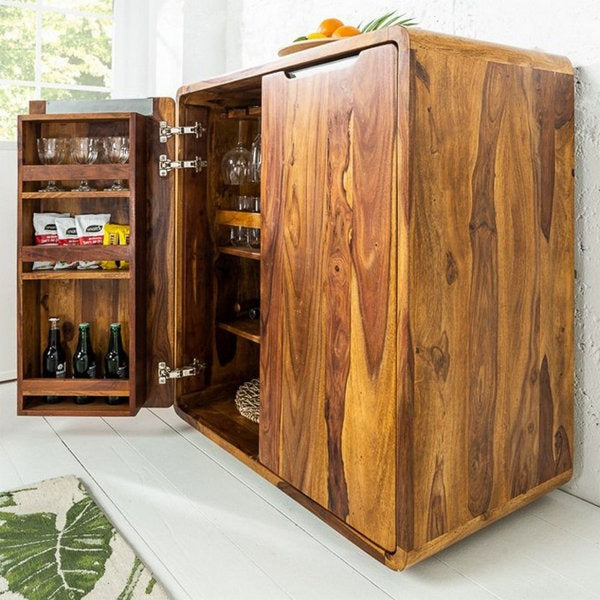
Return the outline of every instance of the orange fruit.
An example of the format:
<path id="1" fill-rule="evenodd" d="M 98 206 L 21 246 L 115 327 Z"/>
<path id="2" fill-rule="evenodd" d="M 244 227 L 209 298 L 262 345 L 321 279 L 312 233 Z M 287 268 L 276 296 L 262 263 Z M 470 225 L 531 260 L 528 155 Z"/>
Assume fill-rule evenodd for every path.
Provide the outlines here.
<path id="1" fill-rule="evenodd" d="M 329 18 L 322 21 L 317 31 L 322 34 L 326 37 L 331 37 L 335 31 L 339 28 L 343 26 L 343 22 L 338 19 L 334 18 Z"/>
<path id="2" fill-rule="evenodd" d="M 328 37 L 324 34 L 319 32 L 315 32 L 307 34 L 307 39 L 319 39 L 326 38 Z"/>
<path id="3" fill-rule="evenodd" d="M 347 25 L 342 25 L 336 29 L 332 35 L 333 38 L 337 38 L 348 37 L 361 34 L 359 29 L 353 26 Z"/>

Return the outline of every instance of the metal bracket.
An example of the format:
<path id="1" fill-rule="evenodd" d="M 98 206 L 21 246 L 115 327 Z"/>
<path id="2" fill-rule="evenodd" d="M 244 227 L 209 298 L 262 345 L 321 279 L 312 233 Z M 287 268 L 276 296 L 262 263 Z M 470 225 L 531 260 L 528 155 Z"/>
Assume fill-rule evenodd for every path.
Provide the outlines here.
<path id="1" fill-rule="evenodd" d="M 206 364 L 199 361 L 198 359 L 194 358 L 191 366 L 186 366 L 179 368 L 172 368 L 167 366 L 165 362 L 158 362 L 158 384 L 166 384 L 169 379 L 178 379 L 186 377 L 190 377 L 198 375 L 200 371 L 206 369 Z"/>
<path id="2" fill-rule="evenodd" d="M 198 174 L 202 169 L 207 167 L 207 161 L 198 156 L 191 160 L 175 161 L 171 160 L 164 154 L 159 156 L 159 175 L 163 177 L 167 176 L 170 171 L 174 169 L 180 169 L 191 168 L 195 170 Z"/>
<path id="3" fill-rule="evenodd" d="M 201 137 L 206 130 L 198 121 L 191 126 L 181 126 L 179 127 L 171 126 L 165 121 L 161 121 L 159 125 L 159 140 L 163 143 L 167 142 L 171 136 L 176 135 L 192 134 L 197 138 Z"/>

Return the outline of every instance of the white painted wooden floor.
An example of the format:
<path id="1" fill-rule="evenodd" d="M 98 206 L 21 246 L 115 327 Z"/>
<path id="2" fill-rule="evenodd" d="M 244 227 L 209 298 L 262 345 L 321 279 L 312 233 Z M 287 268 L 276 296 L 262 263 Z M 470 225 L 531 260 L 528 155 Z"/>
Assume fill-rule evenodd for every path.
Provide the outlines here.
<path id="1" fill-rule="evenodd" d="M 422 600 L 577 600 L 600 599 L 600 509 L 558 490 L 404 573 L 394 573 L 366 555 L 311 514 L 179 419 L 171 409 L 142 410 L 136 418 L 17 418 L 15 414 L 15 385 L 0 384 L 0 491 L 72 472 L 82 479 L 113 523 L 127 538 L 174 599 L 213 600 Z"/>

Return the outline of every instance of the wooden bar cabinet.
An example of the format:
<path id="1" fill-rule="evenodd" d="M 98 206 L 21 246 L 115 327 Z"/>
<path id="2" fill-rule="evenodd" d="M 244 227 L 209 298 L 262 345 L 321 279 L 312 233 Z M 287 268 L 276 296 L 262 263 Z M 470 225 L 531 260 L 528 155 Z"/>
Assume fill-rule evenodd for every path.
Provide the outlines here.
<path id="1" fill-rule="evenodd" d="M 19 217 L 19 413 L 26 415 L 134 415 L 141 406 L 174 406 L 180 416 L 390 568 L 404 569 L 569 480 L 573 468 L 573 75 L 568 59 L 395 26 L 290 55 L 276 62 L 180 88 L 177 100 L 110 101 L 97 107 L 33 102 L 30 114 L 20 118 Z M 72 353 L 74 323 L 86 319 L 101 333 L 113 319 L 123 322 L 131 366 L 129 381 L 40 379 L 45 321 L 52 313 L 61 317 L 67 346 Z M 111 212 L 132 226 L 130 247 L 32 247 L 31 215 L 34 211 Z M 34 143 L 38 136 L 129 133 L 132 150 L 128 165 L 39 166 Z M 236 143 L 239 120 L 247 144 L 261 128 L 263 160 L 261 182 L 232 189 L 221 179 L 221 157 Z M 31 270 L 32 260 L 69 258 L 128 259 L 129 271 L 39 272 Z M 40 180 L 79 180 L 128 179 L 128 192 L 37 192 Z M 238 415 L 233 399 L 240 383 L 258 376 L 261 387 L 260 426 Z M 229 226 L 261 228 L 261 252 L 227 245 Z M 231 306 L 241 298 L 260 298 L 261 323 L 236 318 Z M 232 193 L 261 195 L 261 215 L 234 211 L 229 202 Z M 92 404 L 44 404 L 43 395 L 87 393 L 97 398 Z M 104 395 L 128 396 L 129 404 L 107 406 Z M 102 354 L 104 340 L 93 340 Z"/>

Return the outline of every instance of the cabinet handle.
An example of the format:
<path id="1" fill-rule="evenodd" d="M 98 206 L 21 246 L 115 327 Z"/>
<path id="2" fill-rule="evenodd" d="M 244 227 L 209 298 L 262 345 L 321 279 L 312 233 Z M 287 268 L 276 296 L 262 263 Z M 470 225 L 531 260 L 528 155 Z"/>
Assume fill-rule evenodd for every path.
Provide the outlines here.
<path id="1" fill-rule="evenodd" d="M 359 59 L 359 54 L 339 59 L 292 71 L 286 71 L 285 74 L 287 78 L 292 79 L 312 76 L 317 73 L 321 73 L 330 71 L 339 70 L 351 67 Z"/>

